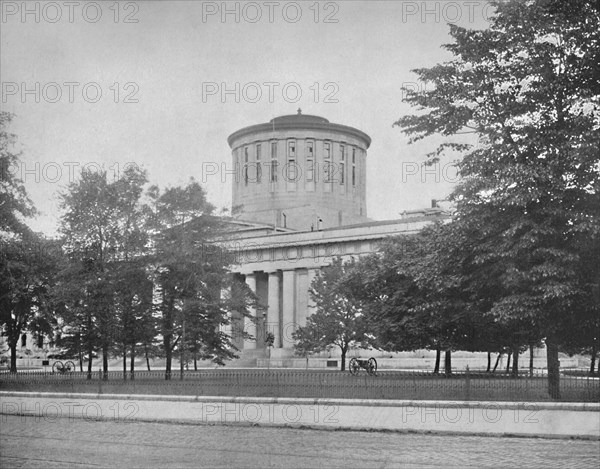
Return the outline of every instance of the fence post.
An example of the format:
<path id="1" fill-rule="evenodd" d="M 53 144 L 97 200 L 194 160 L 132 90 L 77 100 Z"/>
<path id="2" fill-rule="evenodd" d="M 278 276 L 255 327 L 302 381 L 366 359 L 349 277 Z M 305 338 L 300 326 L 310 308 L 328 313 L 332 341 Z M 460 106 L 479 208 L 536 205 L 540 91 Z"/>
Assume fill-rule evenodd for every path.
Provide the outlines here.
<path id="1" fill-rule="evenodd" d="M 466 367 L 466 373 L 465 392 L 466 396 L 465 396 L 467 401 L 470 401 L 470 372 L 468 364 Z"/>

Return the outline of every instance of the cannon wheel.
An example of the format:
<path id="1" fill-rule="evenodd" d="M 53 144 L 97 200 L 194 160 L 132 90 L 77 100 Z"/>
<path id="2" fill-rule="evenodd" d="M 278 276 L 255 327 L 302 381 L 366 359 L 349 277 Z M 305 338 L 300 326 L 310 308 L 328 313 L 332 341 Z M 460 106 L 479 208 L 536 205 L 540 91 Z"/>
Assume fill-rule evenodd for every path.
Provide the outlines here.
<path id="1" fill-rule="evenodd" d="M 352 358 L 349 363 L 349 370 L 352 375 L 356 375 L 359 371 L 360 370 L 360 366 L 357 359 L 356 358 Z"/>
<path id="2" fill-rule="evenodd" d="M 57 361 L 55 362 L 54 363 L 52 369 L 53 372 L 56 373 L 62 372 L 63 368 L 63 364 L 61 361 Z"/>
<path id="3" fill-rule="evenodd" d="M 75 366 L 74 362 L 70 361 L 67 361 L 64 365 L 63 372 L 69 372 L 67 373 L 74 372 L 75 370 Z"/>
<path id="4" fill-rule="evenodd" d="M 370 358 L 368 361 L 368 366 L 367 370 L 368 374 L 375 375 L 377 374 L 377 363 L 375 359 L 376 358 Z"/>

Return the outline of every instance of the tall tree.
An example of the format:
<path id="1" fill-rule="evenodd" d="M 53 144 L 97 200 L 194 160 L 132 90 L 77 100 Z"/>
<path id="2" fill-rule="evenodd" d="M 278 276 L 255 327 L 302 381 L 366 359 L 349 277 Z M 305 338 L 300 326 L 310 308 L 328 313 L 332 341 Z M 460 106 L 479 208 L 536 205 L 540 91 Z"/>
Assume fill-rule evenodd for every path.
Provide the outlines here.
<path id="1" fill-rule="evenodd" d="M 214 207 L 207 201 L 204 189 L 192 178 L 186 186 L 168 188 L 161 192 L 158 187 L 153 186 L 148 190 L 149 203 L 147 207 L 153 239 L 152 275 L 155 286 L 154 307 L 160 317 L 160 329 L 166 361 L 165 379 L 171 379 L 173 354 L 179 350 L 181 371 L 188 358 L 211 359 L 217 363 L 235 356 L 235 350 L 230 337 L 223 333 L 223 326 L 229 324 L 232 310 L 237 310 L 243 315 L 250 315 L 249 308 L 255 299 L 245 285 L 233 285 L 234 280 L 227 270 L 229 257 L 216 246 L 215 241 L 218 237 L 221 227 L 219 219 L 213 215 Z"/>
<path id="2" fill-rule="evenodd" d="M 2 329 L 2 334 L 6 336 L 11 354 L 10 368 L 11 372 L 16 372 L 17 344 L 23 333 L 32 332 L 39 334 L 47 333 L 52 320 L 53 306 L 50 297 L 50 291 L 56 271 L 58 251 L 57 243 L 44 238 L 24 228 L 18 242 L 13 239 L 0 242 L 0 325 Z"/>
<path id="3" fill-rule="evenodd" d="M 117 354 L 122 354 L 124 378 L 126 377 L 127 355 L 129 351 L 131 379 L 134 375 L 137 346 L 146 340 L 154 322 L 152 315 L 152 283 L 147 272 L 150 252 L 149 245 L 150 241 L 146 226 L 146 214 L 141 201 L 146 180 L 145 173 L 129 167 L 123 177 L 114 181 L 112 185 L 118 201 L 117 208 L 117 232 L 120 239 L 120 254 L 114 261 L 115 295 L 115 309 L 117 325 L 117 336 L 119 344 L 116 348 Z"/>
<path id="4" fill-rule="evenodd" d="M 15 150 L 16 136 L 10 132 L 8 128 L 14 116 L 9 113 L 0 110 L 0 232 L 5 238 L 7 234 L 17 234 L 26 229 L 23 219 L 32 216 L 37 212 L 28 196 L 22 181 L 17 175 L 21 172 L 20 152 Z"/>
<path id="5" fill-rule="evenodd" d="M 473 322 L 472 306 L 462 280 L 463 265 L 451 253 L 452 237 L 448 226 L 439 223 L 421 230 L 418 234 L 401 236 L 386 240 L 378 252 L 359 261 L 364 286 L 358 292 L 365 300 L 365 307 L 371 330 L 375 333 L 382 349 L 402 351 L 428 348 L 436 351 L 435 373 L 439 372 L 441 352 L 445 351 L 445 372 L 451 373 L 451 352 L 456 349 L 473 350 L 476 346 L 476 331 L 483 328 L 482 320 L 477 324 Z"/>
<path id="6" fill-rule="evenodd" d="M 130 378 L 134 379 L 135 363 L 139 347 L 144 347 L 147 343 L 152 341 L 157 334 L 152 308 L 152 296 L 153 286 L 142 260 L 125 259 L 123 263 L 117 267 L 115 291 L 115 307 L 117 336 L 113 344 L 115 355 L 121 355 L 123 362 L 123 378 L 127 378 L 127 358 L 129 353 L 129 360 Z"/>
<path id="7" fill-rule="evenodd" d="M 67 312 L 84 314 L 77 321 L 79 326 L 85 325 L 88 357 L 88 374 L 91 373 L 92 361 L 95 345 L 99 344 L 103 357 L 103 371 L 106 378 L 110 350 L 118 335 L 118 313 L 127 314 L 118 308 L 117 285 L 138 278 L 129 274 L 131 269 L 138 268 L 146 240 L 139 221 L 141 210 L 140 199 L 146 179 L 145 172 L 130 166 L 119 179 L 110 182 L 105 171 L 82 171 L 80 180 L 73 182 L 61 196 L 61 204 L 64 211 L 61 221 L 61 230 L 64 236 L 64 248 L 68 261 L 61 273 L 61 284 L 58 291 L 63 293 Z"/>
<path id="8" fill-rule="evenodd" d="M 392 351 L 407 351 L 422 348 L 435 347 L 437 342 L 433 329 L 433 321 L 417 312 L 416 308 L 426 302 L 427 290 L 419 287 L 415 279 L 416 271 L 426 253 L 426 248 L 422 242 L 424 237 L 422 232 L 416 235 L 401 236 L 387 240 L 379 247 L 378 252 L 359 259 L 359 269 L 362 273 L 362 284 L 356 292 L 363 300 L 370 328 L 377 338 L 380 348 Z"/>
<path id="9" fill-rule="evenodd" d="M 16 136 L 10 132 L 8 128 L 13 116 L 6 112 L 0 111 L 0 325 L 3 335 L 7 335 L 11 358 L 10 370 L 16 372 L 16 347 L 21 334 L 35 327 L 39 333 L 48 323 L 47 316 L 49 308 L 48 297 L 48 289 L 51 283 L 55 260 L 53 243 L 34 233 L 26 226 L 25 219 L 34 215 L 36 211 L 18 175 L 21 169 L 20 154 L 15 148 Z"/>
<path id="10" fill-rule="evenodd" d="M 600 171 L 598 150 L 600 141 L 600 9 L 597 2 L 590 0 L 495 1 L 496 13 L 487 30 L 469 30 L 453 25 L 449 29 L 454 42 L 446 47 L 455 57 L 452 61 L 426 69 L 415 70 L 420 79 L 433 85 L 421 92 L 406 90 L 410 104 L 428 112 L 403 117 L 396 122 L 414 141 L 436 134 L 448 137 L 470 131 L 478 134 L 481 145 L 475 148 L 449 138 L 428 156 L 432 162 L 451 150 L 462 153 L 458 166 L 462 180 L 452 196 L 457 203 L 457 222 L 468 232 L 475 234 L 472 266 L 489 285 L 495 282 L 499 294 L 490 296 L 489 312 L 499 321 L 508 325 L 526 323 L 537 330 L 545 339 L 549 374 L 549 392 L 552 397 L 559 398 L 558 347 L 572 337 L 577 324 L 589 323 L 598 310 L 591 306 L 600 263 L 596 262 L 586 278 L 581 278 L 582 265 L 590 254 L 589 246 L 598 242 L 600 234 Z"/>
<path id="11" fill-rule="evenodd" d="M 309 351 L 317 353 L 336 346 L 341 350 L 341 371 L 345 370 L 346 356 L 349 348 L 359 346 L 366 347 L 370 345 L 375 338 L 368 334 L 362 300 L 356 293 L 361 284 L 360 273 L 357 268 L 355 259 L 344 263 L 341 258 L 335 258 L 331 265 L 324 267 L 315 278 L 311 286 L 310 293 L 316 308 L 315 313 L 308 317 L 305 327 L 299 327 L 292 337 L 296 340 L 295 348 L 300 354 L 305 354 Z"/>

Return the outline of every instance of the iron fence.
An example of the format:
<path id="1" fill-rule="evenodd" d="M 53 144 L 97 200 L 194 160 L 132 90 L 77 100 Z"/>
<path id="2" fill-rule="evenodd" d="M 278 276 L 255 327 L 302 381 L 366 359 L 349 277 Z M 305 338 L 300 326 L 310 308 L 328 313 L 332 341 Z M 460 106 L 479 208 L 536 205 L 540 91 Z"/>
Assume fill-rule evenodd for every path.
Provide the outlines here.
<path id="1" fill-rule="evenodd" d="M 464 372 L 447 375 L 428 372 L 381 371 L 374 377 L 361 371 L 356 377 L 347 372 L 326 370 L 252 369 L 219 369 L 197 371 L 172 371 L 170 379 L 165 380 L 165 370 L 128 372 L 112 371 L 105 374 L 98 370 L 88 376 L 87 372 L 54 373 L 37 371 L 9 372 L 0 372 L 0 389 L 25 391 L 107 393 L 126 394 L 155 394 L 211 396 L 284 397 L 378 399 L 507 401 L 519 402 L 548 401 L 556 400 L 549 397 L 547 376 L 525 376 L 514 377 L 505 374 Z M 596 377 L 561 375 L 560 384 L 561 401 L 574 402 L 600 402 L 600 379 Z"/>

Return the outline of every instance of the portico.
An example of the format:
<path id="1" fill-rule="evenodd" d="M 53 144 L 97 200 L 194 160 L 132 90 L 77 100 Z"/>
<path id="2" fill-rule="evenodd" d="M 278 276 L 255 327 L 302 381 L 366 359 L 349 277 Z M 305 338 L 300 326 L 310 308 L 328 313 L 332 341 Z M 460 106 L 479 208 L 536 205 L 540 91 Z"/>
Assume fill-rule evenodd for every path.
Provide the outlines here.
<path id="1" fill-rule="evenodd" d="M 231 270 L 258 296 L 259 308 L 251 311 L 256 323 L 247 318 L 243 321 L 233 321 L 232 337 L 241 336 L 241 328 L 255 338 L 243 340 L 243 350 L 246 354 L 261 355 L 259 351 L 265 349 L 265 332 L 274 333 L 274 344 L 270 355 L 274 358 L 292 357 L 294 342 L 292 335 L 297 328 L 306 324 L 306 320 L 315 310 L 309 293 L 310 285 L 322 267 L 329 265 L 334 257 L 351 258 L 374 252 L 381 241 L 390 236 L 415 233 L 441 214 L 435 210 L 427 215 L 383 222 L 372 222 L 317 231 L 283 233 L 279 232 L 242 239 L 236 238 L 225 242 L 229 251 L 235 254 L 235 263 Z"/>

